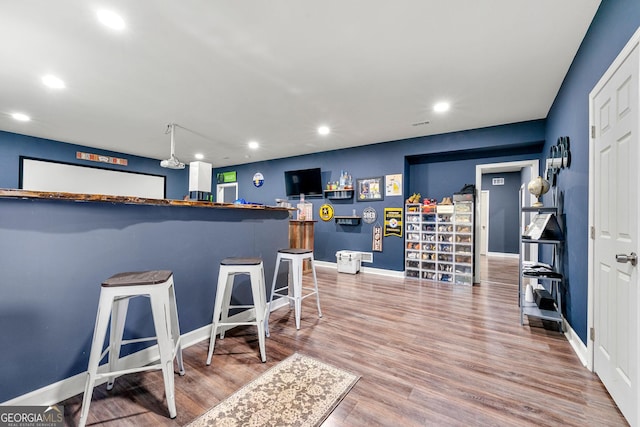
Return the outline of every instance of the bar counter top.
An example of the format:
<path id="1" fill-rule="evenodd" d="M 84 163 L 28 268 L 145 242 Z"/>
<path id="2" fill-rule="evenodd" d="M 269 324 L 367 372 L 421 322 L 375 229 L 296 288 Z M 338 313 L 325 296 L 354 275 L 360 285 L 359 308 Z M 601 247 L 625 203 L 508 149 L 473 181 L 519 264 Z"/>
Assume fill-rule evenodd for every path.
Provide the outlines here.
<path id="1" fill-rule="evenodd" d="M 0 189 L 0 198 L 12 198 L 58 200 L 65 200 L 79 202 L 103 202 L 121 204 L 153 205 L 162 206 L 175 206 L 207 208 L 240 209 L 263 210 L 272 210 L 283 211 L 296 210 L 291 208 L 251 204 L 241 204 L 223 203 L 203 201 L 187 200 L 159 199 L 125 196 L 104 195 L 96 194 L 85 194 L 61 192 L 53 192 L 33 191 L 17 189 Z"/>

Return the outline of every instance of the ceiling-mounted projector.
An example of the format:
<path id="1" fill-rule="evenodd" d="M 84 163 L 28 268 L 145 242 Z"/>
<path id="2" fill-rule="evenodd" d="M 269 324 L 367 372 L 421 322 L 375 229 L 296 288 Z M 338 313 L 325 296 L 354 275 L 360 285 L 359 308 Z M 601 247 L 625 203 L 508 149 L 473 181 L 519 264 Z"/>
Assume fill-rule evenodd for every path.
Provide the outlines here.
<path id="1" fill-rule="evenodd" d="M 160 163 L 161 167 L 173 169 L 183 169 L 185 168 L 185 164 L 179 161 L 175 156 L 171 156 L 169 159 L 163 160 Z"/>
<path id="2" fill-rule="evenodd" d="M 173 169 L 185 169 L 185 164 L 179 161 L 179 160 L 175 155 L 175 140 L 174 142 L 175 122 L 168 125 L 166 133 L 171 133 L 171 151 L 170 158 L 166 160 L 162 160 L 160 163 L 161 167 Z"/>

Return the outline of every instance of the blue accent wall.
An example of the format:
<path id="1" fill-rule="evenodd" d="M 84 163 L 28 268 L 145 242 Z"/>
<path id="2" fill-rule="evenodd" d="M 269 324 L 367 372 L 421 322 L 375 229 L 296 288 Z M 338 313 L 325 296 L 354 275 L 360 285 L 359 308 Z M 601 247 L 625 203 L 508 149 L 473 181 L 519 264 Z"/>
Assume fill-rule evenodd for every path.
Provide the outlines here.
<path id="1" fill-rule="evenodd" d="M 558 188 L 563 202 L 566 243 L 564 270 L 567 278 L 563 300 L 565 304 L 564 310 L 566 318 L 583 342 L 587 342 L 588 265 L 587 252 L 589 231 L 588 216 L 589 140 L 589 93 L 630 38 L 640 25 L 640 0 L 603 0 L 558 93 L 547 118 L 545 158 L 551 145 L 555 145 L 559 137 L 566 136 L 570 138 L 572 162 L 569 168 L 561 171 L 558 178 Z"/>
<path id="2" fill-rule="evenodd" d="M 318 218 L 319 207 L 324 203 L 332 203 L 336 215 L 351 215 L 354 209 L 359 216 L 365 207 L 373 206 L 382 225 L 384 207 L 403 207 L 405 199 L 414 192 L 419 192 L 425 197 L 440 199 L 445 196 L 450 196 L 468 183 L 475 183 L 475 165 L 480 164 L 539 158 L 544 141 L 545 120 L 527 122 L 370 145 L 362 147 L 324 152 L 269 161 L 246 164 L 216 169 L 214 173 L 237 170 L 239 196 L 249 201 L 274 204 L 276 198 L 285 198 L 284 170 L 321 167 L 324 183 L 338 180 L 341 170 L 349 171 L 353 179 L 382 176 L 389 174 L 403 174 L 404 195 L 388 197 L 381 201 L 369 202 L 327 200 L 322 198 L 307 199 L 314 204 L 314 219 L 318 220 L 315 227 L 315 257 L 319 260 L 336 262 L 335 253 L 340 250 L 371 251 L 373 224 L 363 224 L 356 226 L 337 225 L 334 221 L 324 222 Z M 383 252 L 374 252 L 374 263 L 366 266 L 398 271 L 404 271 L 404 247 L 402 238 L 389 236 L 383 239 Z M 252 178 L 257 171 L 265 177 L 264 186 L 257 188 L 253 185 Z M 298 200 L 289 200 L 294 206 Z"/>
<path id="3" fill-rule="evenodd" d="M 277 250 L 288 243 L 288 211 L 157 206 L 48 200 L 0 199 L 0 325 L 0 403 L 10 399 L 86 371 L 96 315 L 101 283 L 113 274 L 121 272 L 165 269 L 173 271 L 181 334 L 211 324 L 219 264 L 222 258 L 233 256 L 254 256 L 264 258 L 265 277 L 272 278 Z M 154 335 L 147 300 L 131 302 L 124 338 L 136 338 Z M 247 285 L 234 288 L 233 298 L 244 304 L 251 302 Z M 122 349 L 125 355 L 139 348 Z M 207 357 L 202 353 L 202 364 Z"/>
<path id="4" fill-rule="evenodd" d="M 173 170 L 160 167 L 159 160 L 92 148 L 40 138 L 0 131 L 0 188 L 18 188 L 20 178 L 19 163 L 20 156 L 30 157 L 67 163 L 100 168 L 166 176 L 166 199 L 181 199 L 188 194 L 188 168 L 181 170 Z M 76 151 L 87 152 L 100 155 L 124 158 L 128 160 L 128 166 L 113 165 L 104 163 L 76 159 Z"/>
<path id="5" fill-rule="evenodd" d="M 521 183 L 521 172 L 508 172 L 506 173 L 498 173 L 484 174 L 482 177 L 482 190 L 489 190 L 488 241 L 488 252 L 519 254 L 519 191 Z M 502 178 L 504 181 L 504 185 L 492 185 L 493 178 Z"/>

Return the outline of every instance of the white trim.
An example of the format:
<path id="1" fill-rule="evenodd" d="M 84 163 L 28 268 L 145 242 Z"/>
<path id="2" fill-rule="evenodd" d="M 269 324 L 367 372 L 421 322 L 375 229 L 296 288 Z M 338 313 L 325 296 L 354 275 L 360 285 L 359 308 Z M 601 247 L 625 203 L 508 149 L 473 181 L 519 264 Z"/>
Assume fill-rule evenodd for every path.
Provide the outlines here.
<path id="1" fill-rule="evenodd" d="M 510 258 L 514 258 L 518 259 L 519 258 L 519 254 L 517 253 L 505 253 L 493 252 L 489 252 L 488 251 L 487 256 L 492 257 Z"/>
<path id="2" fill-rule="evenodd" d="M 476 165 L 476 190 L 478 194 L 482 191 L 482 175 L 490 173 L 513 172 L 521 171 L 524 168 L 528 167 L 532 168 L 532 175 L 539 174 L 539 159 L 528 160 Z M 476 242 L 480 242 L 480 208 L 479 203 L 475 203 L 475 226 L 474 237 Z M 480 249 L 479 245 L 476 245 L 474 251 L 476 261 L 480 259 Z M 534 196 L 530 194 L 530 204 L 536 201 Z M 481 274 L 479 267 L 474 274 L 479 277 Z M 476 282 L 478 278 L 474 278 L 474 282 Z M 537 251 L 535 247 L 532 250 Z M 537 252 L 535 254 L 537 260 Z"/>
<path id="3" fill-rule="evenodd" d="M 478 190 L 479 198 L 479 221 L 480 227 L 478 235 L 479 249 L 479 255 L 488 255 L 489 253 L 488 247 L 490 230 L 489 227 L 489 222 L 490 190 Z M 484 227 L 485 239 L 481 239 L 482 233 L 482 227 Z M 486 222 L 483 224 L 483 217 Z M 483 205 L 483 199 L 485 199 L 485 203 Z M 484 211 L 486 215 L 482 215 Z"/>
<path id="4" fill-rule="evenodd" d="M 589 359 L 588 354 L 588 349 L 586 345 L 582 342 L 580 338 L 563 316 L 563 320 L 565 331 L 565 336 L 574 351 L 580 360 L 582 364 L 586 367 Z"/>
<path id="5" fill-rule="evenodd" d="M 361 266 L 360 273 L 364 273 L 400 278 L 404 278 L 404 271 L 389 270 L 370 267 L 365 267 Z M 337 270 L 337 263 L 330 262 L 326 261 L 322 261 L 314 260 L 315 267 L 322 267 L 329 268 Z"/>
<path id="6" fill-rule="evenodd" d="M 2 406 L 14 405 L 23 406 L 36 405 L 53 405 L 83 392 L 87 376 L 86 371 L 73 376 L 1 403 Z M 123 369 L 144 366 L 158 360 L 159 356 L 157 344 L 126 356 L 120 359 Z M 212 323 L 200 328 L 181 335 L 181 341 L 183 349 L 209 339 L 211 334 Z M 243 322 L 255 318 L 255 310 L 249 309 L 230 317 L 228 321 L 237 322 Z M 284 298 L 274 301 L 271 312 L 289 303 Z M 104 378 L 96 381 L 96 386 L 107 382 L 108 378 Z M 98 372 L 105 372 L 108 364 L 104 364 L 99 367 Z M 207 354 L 203 353 L 203 364 Z"/>

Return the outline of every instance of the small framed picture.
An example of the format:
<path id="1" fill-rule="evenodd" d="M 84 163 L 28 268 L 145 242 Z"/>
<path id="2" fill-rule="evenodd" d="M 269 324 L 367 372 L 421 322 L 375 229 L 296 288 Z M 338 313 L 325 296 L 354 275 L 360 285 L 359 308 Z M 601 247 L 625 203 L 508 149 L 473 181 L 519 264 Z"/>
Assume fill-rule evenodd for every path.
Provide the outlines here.
<path id="1" fill-rule="evenodd" d="M 357 201 L 361 202 L 368 201 L 376 201 L 384 199 L 384 177 L 374 177 L 372 178 L 361 178 L 356 180 Z"/>

